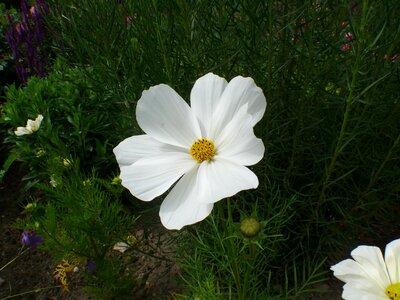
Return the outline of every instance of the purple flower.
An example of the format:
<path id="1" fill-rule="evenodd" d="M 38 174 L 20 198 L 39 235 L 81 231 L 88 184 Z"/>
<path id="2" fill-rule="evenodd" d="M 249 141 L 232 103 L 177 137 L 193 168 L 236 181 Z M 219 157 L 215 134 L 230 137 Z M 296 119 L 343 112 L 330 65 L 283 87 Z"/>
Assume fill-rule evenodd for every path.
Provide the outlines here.
<path id="1" fill-rule="evenodd" d="M 29 6 L 28 0 L 22 0 L 21 5 L 20 3 L 21 13 L 20 22 L 15 24 L 14 20 L 9 16 L 7 16 L 9 28 L 6 32 L 7 40 L 13 52 L 17 75 L 23 83 L 27 83 L 28 77 L 33 75 L 37 75 L 43 77 L 45 74 L 45 68 L 48 63 L 48 57 L 45 48 L 45 39 L 46 31 L 45 16 L 48 12 L 48 6 L 43 0 L 36 0 L 34 5 L 30 7 Z"/>
<path id="2" fill-rule="evenodd" d="M 89 259 L 91 260 L 88 260 L 87 265 L 87 270 L 90 272 L 94 272 L 96 269 L 97 268 L 93 260 Z"/>
<path id="3" fill-rule="evenodd" d="M 43 238 L 35 233 L 33 230 L 24 230 L 22 233 L 21 239 L 21 243 L 26 246 L 28 247 L 35 248 L 41 243 L 43 242 Z"/>

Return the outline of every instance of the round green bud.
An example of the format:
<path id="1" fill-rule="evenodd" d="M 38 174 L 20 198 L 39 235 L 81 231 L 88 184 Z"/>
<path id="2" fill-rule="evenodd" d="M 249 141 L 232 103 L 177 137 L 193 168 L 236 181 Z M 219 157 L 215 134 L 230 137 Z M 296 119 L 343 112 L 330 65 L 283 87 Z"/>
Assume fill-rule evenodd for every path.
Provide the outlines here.
<path id="1" fill-rule="evenodd" d="M 261 229 L 261 224 L 255 218 L 251 217 L 245 217 L 240 223 L 240 230 L 242 234 L 246 237 L 251 238 L 257 236 Z"/>

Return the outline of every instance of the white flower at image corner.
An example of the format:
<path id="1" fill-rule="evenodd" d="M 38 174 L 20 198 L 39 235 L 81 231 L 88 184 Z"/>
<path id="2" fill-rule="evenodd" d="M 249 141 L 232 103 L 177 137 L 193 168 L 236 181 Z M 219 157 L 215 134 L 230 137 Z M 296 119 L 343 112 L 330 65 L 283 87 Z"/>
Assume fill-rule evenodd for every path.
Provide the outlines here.
<path id="1" fill-rule="evenodd" d="M 331 267 L 335 277 L 345 282 L 342 295 L 343 299 L 352 300 L 400 300 L 400 238 L 387 244 L 385 251 L 385 256 L 384 258 L 381 251 L 378 247 L 372 246 L 359 246 L 351 252 L 352 259 L 346 259 Z"/>
<path id="2" fill-rule="evenodd" d="M 232 196 L 240 191 L 257 188 L 259 183 L 256 175 L 247 167 L 255 164 L 263 158 L 265 148 L 263 142 L 254 135 L 253 126 L 263 118 L 267 103 L 262 91 L 251 78 L 235 77 L 229 83 L 224 79 L 210 72 L 196 81 L 191 91 L 190 106 L 169 86 L 161 84 L 144 91 L 137 104 L 136 111 L 137 122 L 145 134 L 127 138 L 113 150 L 120 167 L 122 184 L 136 197 L 144 201 L 150 201 L 167 191 L 177 181 L 162 203 L 159 212 L 162 224 L 169 229 L 180 229 L 184 226 L 201 221 L 211 213 L 214 203 L 224 198 Z"/>
<path id="3" fill-rule="evenodd" d="M 16 127 L 18 128 L 14 131 L 15 135 L 20 136 L 28 134 L 31 134 L 39 129 L 42 121 L 43 119 L 43 115 L 39 114 L 35 120 L 28 119 L 27 123 L 25 127 Z"/>

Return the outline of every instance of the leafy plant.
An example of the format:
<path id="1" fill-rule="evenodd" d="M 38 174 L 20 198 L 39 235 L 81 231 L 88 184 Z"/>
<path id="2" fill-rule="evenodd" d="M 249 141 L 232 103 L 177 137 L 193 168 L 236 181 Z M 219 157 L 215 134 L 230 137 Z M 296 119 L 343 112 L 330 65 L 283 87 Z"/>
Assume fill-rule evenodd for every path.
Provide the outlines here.
<path id="1" fill-rule="evenodd" d="M 2 122 L 8 127 L 8 137 L 4 140 L 9 146 L 12 157 L 22 163 L 26 170 L 30 170 L 25 179 L 32 181 L 36 180 L 49 181 L 53 174 L 47 168 L 46 161 L 53 161 L 66 167 L 71 162 L 78 163 L 85 173 L 93 168 L 102 173 L 107 173 L 109 177 L 113 171 L 112 147 L 119 140 L 117 132 L 123 132 L 124 123 L 120 122 L 118 105 L 112 102 L 107 95 L 95 92 L 86 80 L 85 74 L 91 73 L 92 69 L 88 67 L 84 69 L 67 67 L 62 61 L 57 61 L 53 72 L 43 79 L 32 77 L 26 86 L 18 88 L 10 86 L 6 94 L 8 101 L 3 106 Z M 18 136 L 13 133 L 16 128 L 25 124 L 28 118 L 35 119 L 39 113 L 44 117 L 39 130 L 29 135 Z"/>
<path id="2" fill-rule="evenodd" d="M 55 258 L 59 260 L 63 259 L 75 262 L 84 271 L 87 288 L 91 293 L 98 294 L 98 299 L 107 299 L 107 297 L 116 296 L 124 300 L 135 285 L 135 279 L 129 274 L 125 274 L 126 265 L 122 265 L 119 258 L 111 254 L 113 246 L 121 240 L 125 240 L 136 219 L 133 215 L 126 213 L 118 198 L 122 190 L 120 185 L 110 184 L 105 187 L 94 173 L 88 177 L 83 177 L 74 165 L 58 179 L 57 186 L 50 186 L 46 184 L 40 184 L 41 191 L 46 193 L 46 202 L 41 199 L 29 208 L 31 218 L 20 222 L 26 222 L 44 237 L 45 242 L 42 246 L 43 250 L 48 252 Z M 92 263 L 92 267 L 87 266 Z"/>

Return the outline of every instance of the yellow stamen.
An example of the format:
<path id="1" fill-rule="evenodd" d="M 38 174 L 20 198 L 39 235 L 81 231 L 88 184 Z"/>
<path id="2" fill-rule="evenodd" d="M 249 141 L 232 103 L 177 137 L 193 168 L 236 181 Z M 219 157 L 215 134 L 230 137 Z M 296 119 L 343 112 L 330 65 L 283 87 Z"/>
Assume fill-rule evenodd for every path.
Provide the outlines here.
<path id="1" fill-rule="evenodd" d="M 400 282 L 394 284 L 392 284 L 387 287 L 385 292 L 388 297 L 392 300 L 400 300 Z"/>
<path id="2" fill-rule="evenodd" d="M 200 163 L 206 160 L 210 160 L 214 157 L 215 153 L 214 143 L 207 139 L 203 138 L 195 141 L 191 147 L 190 150 L 190 155 Z"/>

